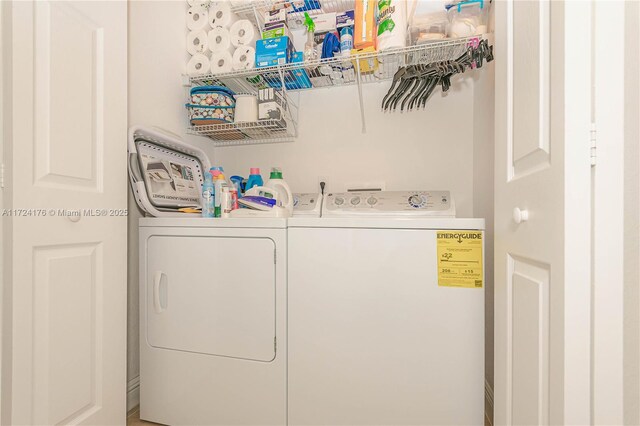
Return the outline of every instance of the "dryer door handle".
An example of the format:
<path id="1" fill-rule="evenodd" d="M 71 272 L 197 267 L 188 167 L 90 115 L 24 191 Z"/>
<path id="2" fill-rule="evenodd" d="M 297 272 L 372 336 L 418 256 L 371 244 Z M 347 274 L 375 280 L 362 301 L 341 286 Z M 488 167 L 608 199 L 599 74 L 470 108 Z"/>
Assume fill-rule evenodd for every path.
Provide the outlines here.
<path id="1" fill-rule="evenodd" d="M 155 312 L 159 314 L 165 310 L 167 306 L 167 276 L 161 271 L 156 271 L 154 277 L 153 298 L 154 304 L 154 308 Z"/>

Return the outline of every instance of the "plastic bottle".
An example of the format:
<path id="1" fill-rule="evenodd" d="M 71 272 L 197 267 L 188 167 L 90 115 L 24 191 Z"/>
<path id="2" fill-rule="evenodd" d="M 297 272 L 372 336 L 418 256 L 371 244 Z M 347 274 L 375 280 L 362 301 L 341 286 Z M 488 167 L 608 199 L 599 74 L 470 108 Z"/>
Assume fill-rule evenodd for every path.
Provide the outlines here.
<path id="1" fill-rule="evenodd" d="M 304 13 L 305 19 L 304 24 L 307 28 L 307 41 L 305 44 L 303 56 L 305 61 L 312 61 L 317 59 L 317 47 L 316 43 L 314 39 L 315 27 L 315 23 L 312 19 L 307 12 Z"/>
<path id="2" fill-rule="evenodd" d="M 213 180 L 215 192 L 214 195 L 214 217 L 221 217 L 221 210 L 222 188 L 225 187 L 229 188 L 223 173 L 216 169 L 213 174 Z"/>
<path id="3" fill-rule="evenodd" d="M 232 190 L 234 187 L 237 192 L 237 197 L 240 198 L 242 197 L 242 183 L 244 179 L 243 177 L 239 176 L 235 175 L 237 176 L 231 176 L 230 179 L 230 183 Z"/>
<path id="4" fill-rule="evenodd" d="M 292 215 L 293 209 L 293 197 L 292 193 L 288 184 L 284 181 L 281 169 L 277 167 L 272 167 L 269 179 L 264 186 L 275 190 L 283 197 L 280 201 L 281 201 L 281 206 L 287 209 Z"/>
<path id="5" fill-rule="evenodd" d="M 258 168 L 251 168 L 250 170 L 250 174 L 245 187 L 245 193 L 250 189 L 256 186 L 263 186 L 264 183 L 262 178 L 260 174 L 260 169 Z"/>
<path id="6" fill-rule="evenodd" d="M 228 186 L 223 186 L 222 188 L 220 204 L 221 204 L 221 218 L 230 218 L 230 213 L 232 209 L 232 205 L 231 194 Z"/>
<path id="7" fill-rule="evenodd" d="M 214 205 L 214 185 L 212 179 L 212 175 L 209 171 L 204 173 L 205 179 L 202 188 L 202 217 L 208 218 L 212 218 L 215 216 Z"/>

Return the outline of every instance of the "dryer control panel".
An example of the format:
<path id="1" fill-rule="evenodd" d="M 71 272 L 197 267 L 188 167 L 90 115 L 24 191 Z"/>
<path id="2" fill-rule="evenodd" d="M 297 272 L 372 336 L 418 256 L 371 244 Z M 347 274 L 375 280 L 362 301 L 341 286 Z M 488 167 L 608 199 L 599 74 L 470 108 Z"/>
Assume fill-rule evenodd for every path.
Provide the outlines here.
<path id="1" fill-rule="evenodd" d="M 329 193 L 325 195 L 322 217 L 343 216 L 412 217 L 432 216 L 447 217 L 455 217 L 455 207 L 449 191 L 361 191 L 363 192 Z"/>

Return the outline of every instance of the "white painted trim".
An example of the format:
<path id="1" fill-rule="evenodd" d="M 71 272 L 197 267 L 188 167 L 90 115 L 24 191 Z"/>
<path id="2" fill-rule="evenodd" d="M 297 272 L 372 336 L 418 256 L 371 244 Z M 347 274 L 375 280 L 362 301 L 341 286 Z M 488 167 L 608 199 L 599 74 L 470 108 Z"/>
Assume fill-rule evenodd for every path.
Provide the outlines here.
<path id="1" fill-rule="evenodd" d="M 485 379 L 485 424 L 493 425 L 493 411 L 494 403 L 493 390 L 488 382 Z"/>
<path id="2" fill-rule="evenodd" d="M 130 413 L 134 409 L 139 406 L 140 402 L 140 376 L 136 376 L 128 382 L 127 389 L 127 413 Z"/>
<path id="3" fill-rule="evenodd" d="M 594 109 L 598 141 L 597 164 L 594 175 L 593 258 L 594 266 L 592 302 L 593 306 L 592 413 L 591 423 L 595 425 L 606 425 L 623 424 L 623 363 L 624 263 L 624 219 L 624 127 L 625 107 L 624 86 L 625 2 L 595 2 L 594 4 L 595 17 L 594 48 Z"/>

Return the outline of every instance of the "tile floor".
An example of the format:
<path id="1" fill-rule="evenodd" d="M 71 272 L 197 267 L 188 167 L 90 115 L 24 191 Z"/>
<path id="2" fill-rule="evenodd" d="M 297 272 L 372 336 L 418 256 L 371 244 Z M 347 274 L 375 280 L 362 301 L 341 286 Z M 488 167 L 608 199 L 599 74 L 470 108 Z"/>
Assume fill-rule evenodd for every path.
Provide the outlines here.
<path id="1" fill-rule="evenodd" d="M 133 426 L 154 425 L 158 425 L 160 424 L 140 420 L 140 414 L 139 409 L 136 409 L 128 415 L 127 420 L 127 426 Z"/>

